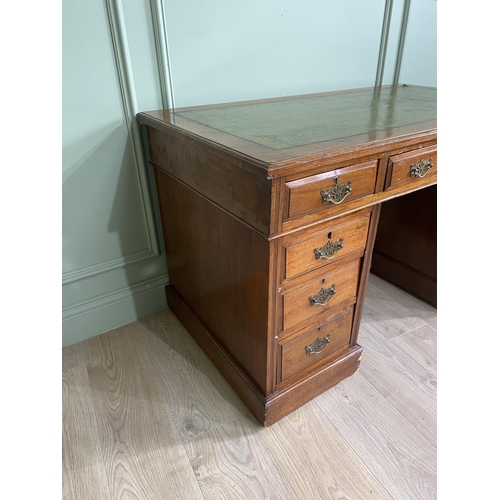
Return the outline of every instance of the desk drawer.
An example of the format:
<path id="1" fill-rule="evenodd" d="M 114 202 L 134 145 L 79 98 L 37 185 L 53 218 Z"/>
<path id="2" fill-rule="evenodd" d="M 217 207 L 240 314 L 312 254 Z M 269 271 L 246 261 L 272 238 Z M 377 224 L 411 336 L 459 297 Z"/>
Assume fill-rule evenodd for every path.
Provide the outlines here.
<path id="1" fill-rule="evenodd" d="M 437 171 L 437 145 L 390 157 L 388 165 L 387 190 L 399 187 L 405 185 L 412 185 L 428 184 L 436 181 Z"/>
<path id="2" fill-rule="evenodd" d="M 336 307 L 342 303 L 356 297 L 357 292 L 360 261 L 356 260 L 348 265 L 336 271 L 326 274 L 321 278 L 287 293 L 283 297 L 283 329 L 285 330 L 301 323 L 307 322 L 326 315 Z"/>
<path id="3" fill-rule="evenodd" d="M 349 345 L 353 318 L 353 306 L 350 306 L 335 317 L 322 324 L 318 325 L 304 333 L 299 335 L 288 341 L 281 346 L 281 380 L 285 380 L 300 371 L 330 356 L 343 348 L 347 349 Z"/>
<path id="4" fill-rule="evenodd" d="M 285 183 L 285 219 L 291 219 L 302 215 L 334 208 L 341 212 L 343 207 L 355 200 L 374 193 L 378 161 L 373 161 L 334 170 Z"/>
<path id="5" fill-rule="evenodd" d="M 366 243 L 370 216 L 370 212 L 364 212 L 362 216 L 358 215 L 358 219 L 343 223 L 338 219 L 325 226 L 321 233 L 314 231 L 314 236 L 305 239 L 304 235 L 297 237 L 290 238 L 284 242 L 285 250 L 285 278 L 288 279 L 323 266 L 358 250 L 364 250 Z"/>

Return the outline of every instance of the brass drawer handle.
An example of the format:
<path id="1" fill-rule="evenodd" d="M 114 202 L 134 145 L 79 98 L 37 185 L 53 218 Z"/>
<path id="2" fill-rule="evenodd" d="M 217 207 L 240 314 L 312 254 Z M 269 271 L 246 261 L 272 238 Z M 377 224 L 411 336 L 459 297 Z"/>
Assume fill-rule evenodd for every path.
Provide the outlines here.
<path id="1" fill-rule="evenodd" d="M 326 335 L 328 336 L 322 338 L 318 338 L 311 344 L 307 346 L 305 346 L 305 350 L 307 355 L 319 353 L 323 351 L 326 346 L 326 345 L 330 343 L 329 336 L 330 338 L 330 334 Z"/>
<path id="2" fill-rule="evenodd" d="M 331 287 L 324 289 L 322 288 L 318 294 L 309 297 L 310 306 L 318 305 L 322 306 L 327 304 L 330 299 L 335 295 L 336 291 L 335 290 L 336 286 L 334 283 Z"/>
<path id="3" fill-rule="evenodd" d="M 318 249 L 318 248 L 314 249 L 314 253 L 317 259 L 321 259 L 320 258 L 328 260 L 334 257 L 343 247 L 343 238 L 338 239 L 340 240 L 334 242 L 330 241 L 324 246 Z"/>
<path id="4" fill-rule="evenodd" d="M 335 204 L 339 204 L 351 193 L 352 189 L 352 181 L 348 181 L 347 184 L 338 184 L 338 177 L 335 177 L 335 182 L 333 187 L 328 190 L 322 189 L 320 193 L 321 194 L 322 202 L 329 202 Z"/>
<path id="5" fill-rule="evenodd" d="M 432 167 L 432 157 L 428 160 L 421 159 L 417 164 L 414 164 L 410 165 L 410 173 L 411 177 L 416 177 L 423 178 L 428 172 Z"/>

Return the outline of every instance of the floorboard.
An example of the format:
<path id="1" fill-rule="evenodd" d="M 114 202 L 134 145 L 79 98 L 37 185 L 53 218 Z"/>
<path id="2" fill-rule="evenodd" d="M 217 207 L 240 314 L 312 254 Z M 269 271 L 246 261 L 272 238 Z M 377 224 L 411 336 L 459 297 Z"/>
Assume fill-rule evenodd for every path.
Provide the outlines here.
<path id="1" fill-rule="evenodd" d="M 313 402 L 322 409 L 325 419 L 335 426 L 354 451 L 394 499 L 401 500 L 420 499 L 436 499 L 436 449 L 360 372 L 316 398 Z"/>
<path id="2" fill-rule="evenodd" d="M 363 312 L 363 318 L 366 323 L 375 325 L 377 330 L 389 340 L 413 330 L 426 324 L 426 321 L 415 315 L 413 311 L 397 301 L 392 297 L 372 284 L 371 279 L 368 284 Z"/>
<path id="3" fill-rule="evenodd" d="M 396 286 L 388 282 L 373 274 L 370 274 L 369 280 L 371 285 L 387 295 L 398 304 L 411 312 L 412 316 L 421 319 L 435 329 L 437 329 L 437 309 L 433 306 Z"/>
<path id="4" fill-rule="evenodd" d="M 62 371 L 65 372 L 73 368 L 86 365 L 86 361 L 84 347 L 85 343 L 81 342 L 67 347 L 62 350 Z"/>
<path id="5" fill-rule="evenodd" d="M 437 382 L 435 377 L 418 363 L 366 323 L 362 322 L 360 330 L 359 341 L 363 348 L 362 362 L 359 372 L 367 378 L 374 387 L 417 428 L 434 444 L 436 441 L 436 430 L 437 407 L 436 398 Z"/>
<path id="6" fill-rule="evenodd" d="M 91 400 L 92 396 L 86 367 L 75 367 L 63 373 L 62 388 L 62 433 L 63 500 L 85 500 L 93 498 L 106 500 L 110 497 L 99 437 Z"/>
<path id="7" fill-rule="evenodd" d="M 334 425 L 330 424 L 316 404 L 307 404 L 267 429 L 259 429 L 260 434 L 266 443 L 270 451 L 280 465 L 286 477 L 300 499 L 325 499 L 346 500 L 367 499 L 388 500 L 392 498 L 353 450 Z"/>
<path id="8" fill-rule="evenodd" d="M 292 500 L 297 498 L 274 457 L 269 451 L 260 433 L 256 422 L 249 419 L 238 419 L 185 443 L 184 444 L 204 496 L 205 500 L 242 499 L 248 500 L 275 499 Z"/>
<path id="9" fill-rule="evenodd" d="M 191 439 L 223 424 L 234 420 L 244 415 L 249 416 L 249 412 L 234 392 L 193 339 L 186 332 L 178 320 L 171 314 L 158 313 L 141 321 L 143 338 L 151 361 L 161 382 L 160 385 L 171 412 L 180 436 L 183 441 Z"/>
<path id="10" fill-rule="evenodd" d="M 393 344 L 404 352 L 429 372 L 435 377 L 437 376 L 437 361 L 436 357 L 437 345 L 437 332 L 431 325 L 425 325 L 404 335 L 399 336 L 393 340 Z"/>
<path id="11" fill-rule="evenodd" d="M 112 499 L 132 498 L 147 499 L 173 498 L 190 500 L 203 498 L 164 397 L 159 388 L 137 325 L 133 324 L 89 340 L 87 347 L 88 371 L 96 417 L 99 439 L 103 452 L 105 468 Z"/>
<path id="12" fill-rule="evenodd" d="M 359 340 L 364 349 L 360 371 L 269 428 L 260 427 L 239 399 L 169 310 L 63 349 L 62 359 L 63 371 L 63 477 L 62 488 L 64 500 L 173 499 L 271 499 L 427 500 L 436 498 L 436 426 L 437 318 L 436 309 L 375 276 L 370 276 Z"/>

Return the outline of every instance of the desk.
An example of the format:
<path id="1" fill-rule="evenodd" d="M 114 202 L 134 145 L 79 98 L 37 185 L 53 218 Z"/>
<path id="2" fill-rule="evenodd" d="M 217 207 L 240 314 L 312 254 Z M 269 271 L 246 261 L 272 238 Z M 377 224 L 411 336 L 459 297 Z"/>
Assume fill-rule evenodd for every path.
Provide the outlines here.
<path id="1" fill-rule="evenodd" d="M 149 162 L 153 165 L 164 234 L 170 283 L 166 288 L 168 305 L 262 425 L 270 425 L 357 371 L 363 348 L 356 343 L 382 202 L 437 184 L 436 90 L 412 85 L 354 90 L 140 113 L 136 116 L 147 132 Z"/>

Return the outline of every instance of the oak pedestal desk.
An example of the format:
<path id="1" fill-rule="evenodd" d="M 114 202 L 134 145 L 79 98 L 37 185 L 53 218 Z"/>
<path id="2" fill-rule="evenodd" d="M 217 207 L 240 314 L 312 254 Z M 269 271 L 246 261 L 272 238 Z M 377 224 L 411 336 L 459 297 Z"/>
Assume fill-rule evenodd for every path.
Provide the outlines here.
<path id="1" fill-rule="evenodd" d="M 381 205 L 385 201 L 437 183 L 436 89 L 402 85 L 139 113 L 137 117 L 147 133 L 148 159 L 154 167 L 170 280 L 165 292 L 171 309 L 261 424 L 267 427 L 357 371 L 362 351 L 357 339 Z"/>

